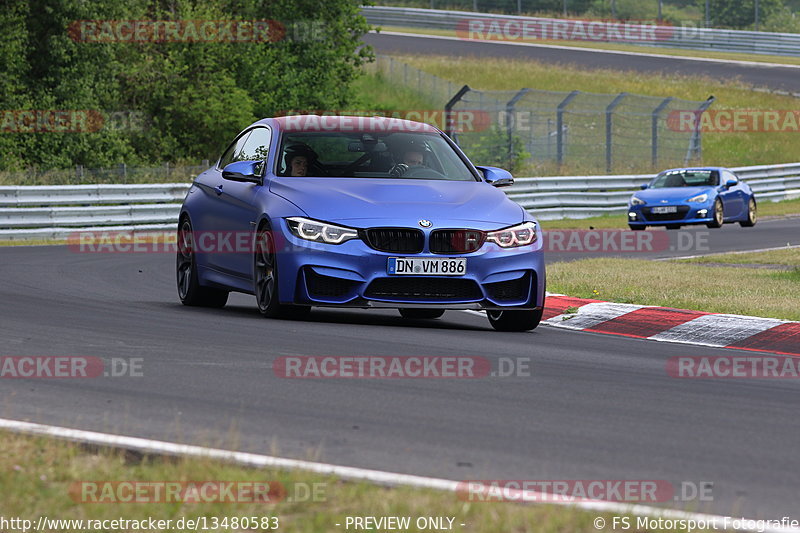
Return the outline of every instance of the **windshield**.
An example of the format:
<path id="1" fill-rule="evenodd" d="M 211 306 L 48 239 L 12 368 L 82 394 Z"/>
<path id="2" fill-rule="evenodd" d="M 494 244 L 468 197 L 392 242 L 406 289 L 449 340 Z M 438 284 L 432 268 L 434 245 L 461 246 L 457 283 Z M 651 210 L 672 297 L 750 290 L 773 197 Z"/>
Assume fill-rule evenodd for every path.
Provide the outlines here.
<path id="1" fill-rule="evenodd" d="M 676 170 L 674 171 L 669 171 L 659 174 L 653 182 L 650 188 L 694 187 L 697 186 L 715 186 L 719 184 L 719 172 L 715 170 Z"/>
<path id="2" fill-rule="evenodd" d="M 282 176 L 295 176 L 418 179 L 465 181 L 478 181 L 467 165 L 440 134 L 431 132 L 415 133 L 402 132 L 382 133 L 371 131 L 358 131 L 350 132 L 333 131 L 329 132 L 284 132 L 281 143 L 281 151 L 276 166 L 276 174 Z"/>

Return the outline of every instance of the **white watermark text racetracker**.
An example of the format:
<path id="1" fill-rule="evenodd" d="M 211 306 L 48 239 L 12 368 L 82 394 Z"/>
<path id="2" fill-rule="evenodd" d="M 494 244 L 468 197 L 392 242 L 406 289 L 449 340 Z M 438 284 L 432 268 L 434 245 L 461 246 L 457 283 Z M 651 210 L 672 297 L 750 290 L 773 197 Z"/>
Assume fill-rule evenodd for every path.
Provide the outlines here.
<path id="1" fill-rule="evenodd" d="M 273 363 L 273 371 L 276 377 L 294 379 L 396 379 L 401 378 L 419 379 L 470 379 L 492 377 L 531 377 L 531 362 L 529 357 L 506 357 L 490 358 L 478 356 L 280 356 Z"/>
<path id="2" fill-rule="evenodd" d="M 120 357 L 112 357 L 106 361 L 102 358 L 93 356 L 0 356 L 0 379 L 62 379 L 112 377 L 144 377 L 143 358 L 137 357 L 126 358 Z"/>

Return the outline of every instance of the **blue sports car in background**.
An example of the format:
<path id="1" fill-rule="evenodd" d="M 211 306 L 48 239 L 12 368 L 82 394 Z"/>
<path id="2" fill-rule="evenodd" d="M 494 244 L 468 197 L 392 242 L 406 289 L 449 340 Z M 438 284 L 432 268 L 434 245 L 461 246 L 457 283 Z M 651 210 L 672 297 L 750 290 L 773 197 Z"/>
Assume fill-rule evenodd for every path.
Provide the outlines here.
<path id="1" fill-rule="evenodd" d="M 181 208 L 178 230 L 177 279 L 179 297 L 185 305 L 224 307 L 230 291 L 254 294 L 259 311 L 267 317 L 299 318 L 316 306 L 363 308 L 378 307 L 397 308 L 404 318 L 438 318 L 448 309 L 485 310 L 492 327 L 505 332 L 535 329 L 541 319 L 545 296 L 545 269 L 539 224 L 522 208 L 496 187 L 513 184 L 510 173 L 493 167 L 475 167 L 444 132 L 417 122 L 378 117 L 342 117 L 306 115 L 264 119 L 249 126 L 232 141 L 215 166 L 197 176 Z"/>
<path id="2" fill-rule="evenodd" d="M 641 186 L 643 190 L 632 195 L 628 207 L 628 219 L 629 227 L 634 230 L 643 230 L 649 225 L 661 225 L 671 229 L 677 229 L 684 225 L 705 224 L 710 228 L 720 228 L 724 223 L 737 222 L 744 227 L 753 227 L 757 220 L 757 206 L 754 194 L 748 185 L 740 180 L 731 170 L 719 167 L 707 168 L 683 168 L 667 170 L 660 173 L 649 184 Z"/>

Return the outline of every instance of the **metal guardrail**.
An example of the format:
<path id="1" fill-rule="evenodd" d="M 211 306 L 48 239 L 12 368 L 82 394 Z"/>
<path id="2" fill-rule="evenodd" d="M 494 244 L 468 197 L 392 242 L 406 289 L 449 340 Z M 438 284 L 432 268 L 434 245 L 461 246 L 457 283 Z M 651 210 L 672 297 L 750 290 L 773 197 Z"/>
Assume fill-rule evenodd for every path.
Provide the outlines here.
<path id="1" fill-rule="evenodd" d="M 67 238 L 78 230 L 105 231 L 154 231 L 174 229 L 182 202 L 191 184 L 187 183 L 169 183 L 165 184 L 112 184 L 44 186 L 0 186 L 0 240 L 58 240 Z"/>
<path id="2" fill-rule="evenodd" d="M 599 36 L 588 41 L 625 43 L 643 46 L 786 56 L 800 56 L 800 34 L 715 29 L 686 26 L 680 27 L 630 24 L 631 29 L 635 32 L 650 32 L 644 35 L 655 35 L 652 39 L 631 39 L 613 32 L 608 32 L 608 36 Z M 467 29 L 467 20 L 483 20 L 488 31 L 492 31 L 490 23 L 506 21 L 514 25 L 507 38 L 516 40 L 522 24 L 553 28 L 570 20 L 481 13 L 475 12 L 377 6 L 365 6 L 361 12 L 370 24 L 378 26 L 393 26 L 445 30 Z M 587 27 L 582 34 L 587 35 L 589 21 L 583 21 Z M 503 32 L 503 26 L 496 26 L 499 32 Z"/>
<path id="3" fill-rule="evenodd" d="M 565 218 L 585 218 L 607 214 L 623 213 L 627 207 L 627 202 L 633 192 L 653 178 L 654 174 L 641 175 L 517 178 L 514 185 L 506 190 L 509 197 L 530 211 L 540 220 L 551 220 Z M 752 188 L 758 201 L 778 201 L 788 199 L 800 198 L 800 163 L 740 167 L 731 169 Z"/>
<path id="4" fill-rule="evenodd" d="M 0 240 L 64 239 L 79 231 L 146 231 L 175 230 L 181 202 L 190 187 L 189 183 L 133 185 L 15 186 L 0 186 Z M 543 177 L 518 177 L 514 185 L 505 190 L 509 197 L 530 211 L 541 221 L 563 218 L 585 218 L 598 215 L 624 213 L 630 194 L 655 176 L 651 174 L 633 175 Z M 790 164 L 742 167 L 731 169 L 754 190 L 759 201 L 800 198 L 800 162 Z"/>

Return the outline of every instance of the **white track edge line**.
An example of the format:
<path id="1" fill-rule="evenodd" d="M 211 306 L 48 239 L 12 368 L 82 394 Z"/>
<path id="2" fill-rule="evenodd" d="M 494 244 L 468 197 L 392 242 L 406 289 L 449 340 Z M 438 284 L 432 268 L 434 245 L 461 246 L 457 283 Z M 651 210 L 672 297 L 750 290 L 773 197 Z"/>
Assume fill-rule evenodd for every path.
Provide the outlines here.
<path id="1" fill-rule="evenodd" d="M 633 56 L 659 58 L 728 64 L 769 68 L 783 68 L 800 69 L 800 65 L 740 60 L 673 55 L 652 53 L 601 49 L 572 46 L 541 44 L 526 42 L 485 40 L 481 39 L 467 39 L 456 37 L 389 31 L 379 31 L 372 30 L 371 33 L 395 36 L 417 37 L 422 38 L 467 42 L 489 43 L 493 44 L 565 50 Z"/>
<path id="2" fill-rule="evenodd" d="M 727 255 L 755 253 L 783 250 L 800 248 L 800 245 L 788 245 L 790 246 L 785 246 L 766 248 L 751 250 L 743 250 L 720 252 L 714 252 L 706 254 L 701 254 L 689 256 L 658 258 L 654 260 L 658 261 L 679 260 L 706 257 L 710 257 L 722 255 Z"/>
<path id="3" fill-rule="evenodd" d="M 166 455 L 177 455 L 208 458 L 231 462 L 246 466 L 304 470 L 316 473 L 333 475 L 350 480 L 367 481 L 391 485 L 402 485 L 456 492 L 461 482 L 443 479 L 336 465 L 213 448 L 75 429 L 0 418 L 0 428 L 18 433 L 51 437 L 89 444 L 118 447 L 141 452 Z M 655 517 L 724 523 L 725 516 L 690 512 L 639 505 L 600 501 L 573 502 L 544 501 L 548 494 L 534 491 L 504 491 L 527 503 L 545 503 L 594 511 L 622 513 Z M 772 533 L 800 533 L 800 528 L 757 529 Z M 735 531 L 757 531 L 753 529 L 739 528 Z M 730 517 L 735 520 L 741 517 Z"/>

